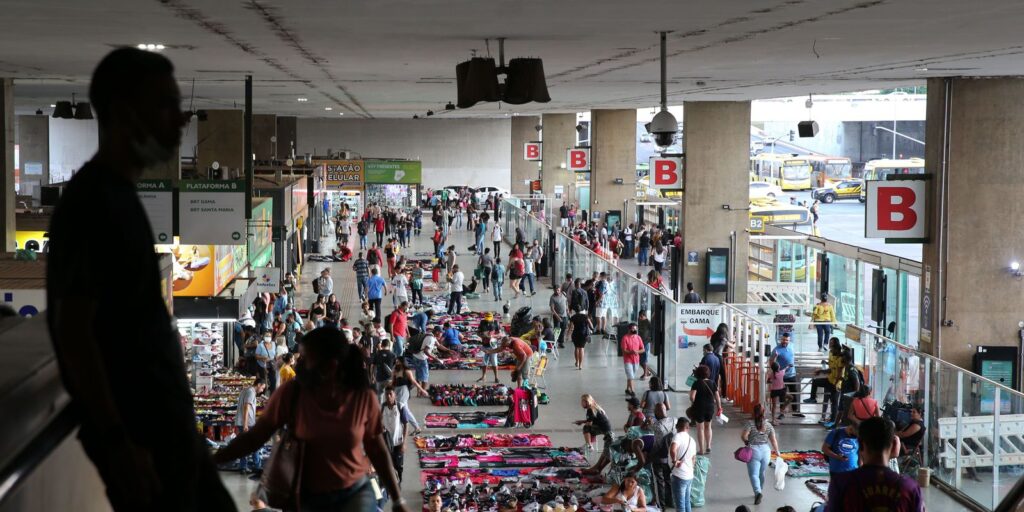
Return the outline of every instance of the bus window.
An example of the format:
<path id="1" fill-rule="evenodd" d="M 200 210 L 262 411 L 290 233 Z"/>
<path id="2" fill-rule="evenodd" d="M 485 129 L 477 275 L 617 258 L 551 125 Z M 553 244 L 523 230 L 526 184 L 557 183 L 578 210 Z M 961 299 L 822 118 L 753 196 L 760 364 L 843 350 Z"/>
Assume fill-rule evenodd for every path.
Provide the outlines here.
<path id="1" fill-rule="evenodd" d="M 807 163 L 803 162 L 795 163 L 791 163 L 787 162 L 783 168 L 783 178 L 787 180 L 804 180 L 809 179 L 811 171 L 811 166 Z"/>

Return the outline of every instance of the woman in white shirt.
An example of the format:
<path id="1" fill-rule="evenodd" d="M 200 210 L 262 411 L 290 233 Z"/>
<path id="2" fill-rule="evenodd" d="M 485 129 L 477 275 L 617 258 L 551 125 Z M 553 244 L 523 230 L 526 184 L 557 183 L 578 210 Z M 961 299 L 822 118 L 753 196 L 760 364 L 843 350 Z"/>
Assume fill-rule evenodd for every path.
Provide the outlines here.
<path id="1" fill-rule="evenodd" d="M 496 219 L 493 229 L 492 227 L 492 240 L 494 248 L 494 257 L 499 257 L 500 253 L 501 246 L 503 233 L 499 223 Z"/>
<path id="2" fill-rule="evenodd" d="M 663 270 L 668 255 L 668 251 L 667 247 L 663 246 L 659 240 L 654 246 L 653 257 L 655 270 L 660 274 Z"/>

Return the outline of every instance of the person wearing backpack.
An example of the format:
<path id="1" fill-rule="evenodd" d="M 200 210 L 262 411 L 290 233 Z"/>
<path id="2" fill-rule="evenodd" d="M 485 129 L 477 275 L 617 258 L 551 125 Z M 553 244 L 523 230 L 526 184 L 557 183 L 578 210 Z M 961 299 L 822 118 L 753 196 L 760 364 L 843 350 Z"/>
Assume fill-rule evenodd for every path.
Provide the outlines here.
<path id="1" fill-rule="evenodd" d="M 663 389 L 661 381 L 658 377 L 651 377 L 649 381 L 649 389 L 644 394 L 641 400 L 641 408 L 646 418 L 654 417 L 656 409 L 660 406 L 664 407 L 666 411 L 671 410 L 671 405 L 669 397 Z"/>
<path id="2" fill-rule="evenodd" d="M 491 272 L 491 287 L 493 292 L 494 300 L 500 302 L 503 298 L 503 287 L 506 269 L 502 262 L 501 258 L 497 257 Z"/>
<path id="3" fill-rule="evenodd" d="M 367 220 L 363 219 L 357 223 L 357 233 L 359 237 L 360 250 L 365 250 L 367 245 L 367 236 L 369 229 L 369 224 Z"/>
<path id="4" fill-rule="evenodd" d="M 374 386 L 379 399 L 382 398 L 384 389 L 391 384 L 394 373 L 394 369 L 397 357 L 391 349 L 391 341 L 386 338 L 380 340 L 379 348 L 373 355 L 370 360 L 370 374 L 374 381 Z"/>
<path id="5" fill-rule="evenodd" d="M 648 429 L 654 433 L 654 443 L 650 453 L 650 458 L 653 464 L 654 487 L 657 501 L 660 508 L 664 510 L 673 506 L 671 482 L 671 469 L 669 458 L 669 448 L 675 433 L 676 418 L 667 415 L 667 410 L 664 404 L 660 403 L 654 407 L 654 416 L 649 418 Z"/>

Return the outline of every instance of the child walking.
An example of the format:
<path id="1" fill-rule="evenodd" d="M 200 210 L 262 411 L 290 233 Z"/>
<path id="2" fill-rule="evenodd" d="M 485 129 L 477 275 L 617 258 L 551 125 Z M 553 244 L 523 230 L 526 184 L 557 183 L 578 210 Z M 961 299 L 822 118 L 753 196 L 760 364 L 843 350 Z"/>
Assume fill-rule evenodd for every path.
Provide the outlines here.
<path id="1" fill-rule="evenodd" d="M 785 370 L 781 369 L 779 363 L 772 361 L 770 371 L 767 376 L 766 381 L 770 388 L 771 413 L 769 417 L 773 418 L 772 424 L 776 423 L 775 418 L 781 419 L 784 418 L 784 412 L 785 403 L 779 403 L 784 401 L 787 396 L 784 378 L 785 376 Z"/>

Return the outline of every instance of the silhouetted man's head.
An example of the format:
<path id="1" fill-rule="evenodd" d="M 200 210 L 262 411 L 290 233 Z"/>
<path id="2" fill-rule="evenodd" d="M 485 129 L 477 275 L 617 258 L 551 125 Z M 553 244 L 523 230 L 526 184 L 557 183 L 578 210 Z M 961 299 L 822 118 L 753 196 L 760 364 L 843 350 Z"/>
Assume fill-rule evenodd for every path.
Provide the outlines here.
<path id="1" fill-rule="evenodd" d="M 102 60 L 94 71 L 89 93 L 100 131 L 100 151 L 121 158 L 130 158 L 130 163 L 135 170 L 171 159 L 181 142 L 181 130 L 186 120 L 180 109 L 181 97 L 173 72 L 173 66 L 168 59 L 155 53 L 131 48 L 121 48 L 111 52 Z"/>

